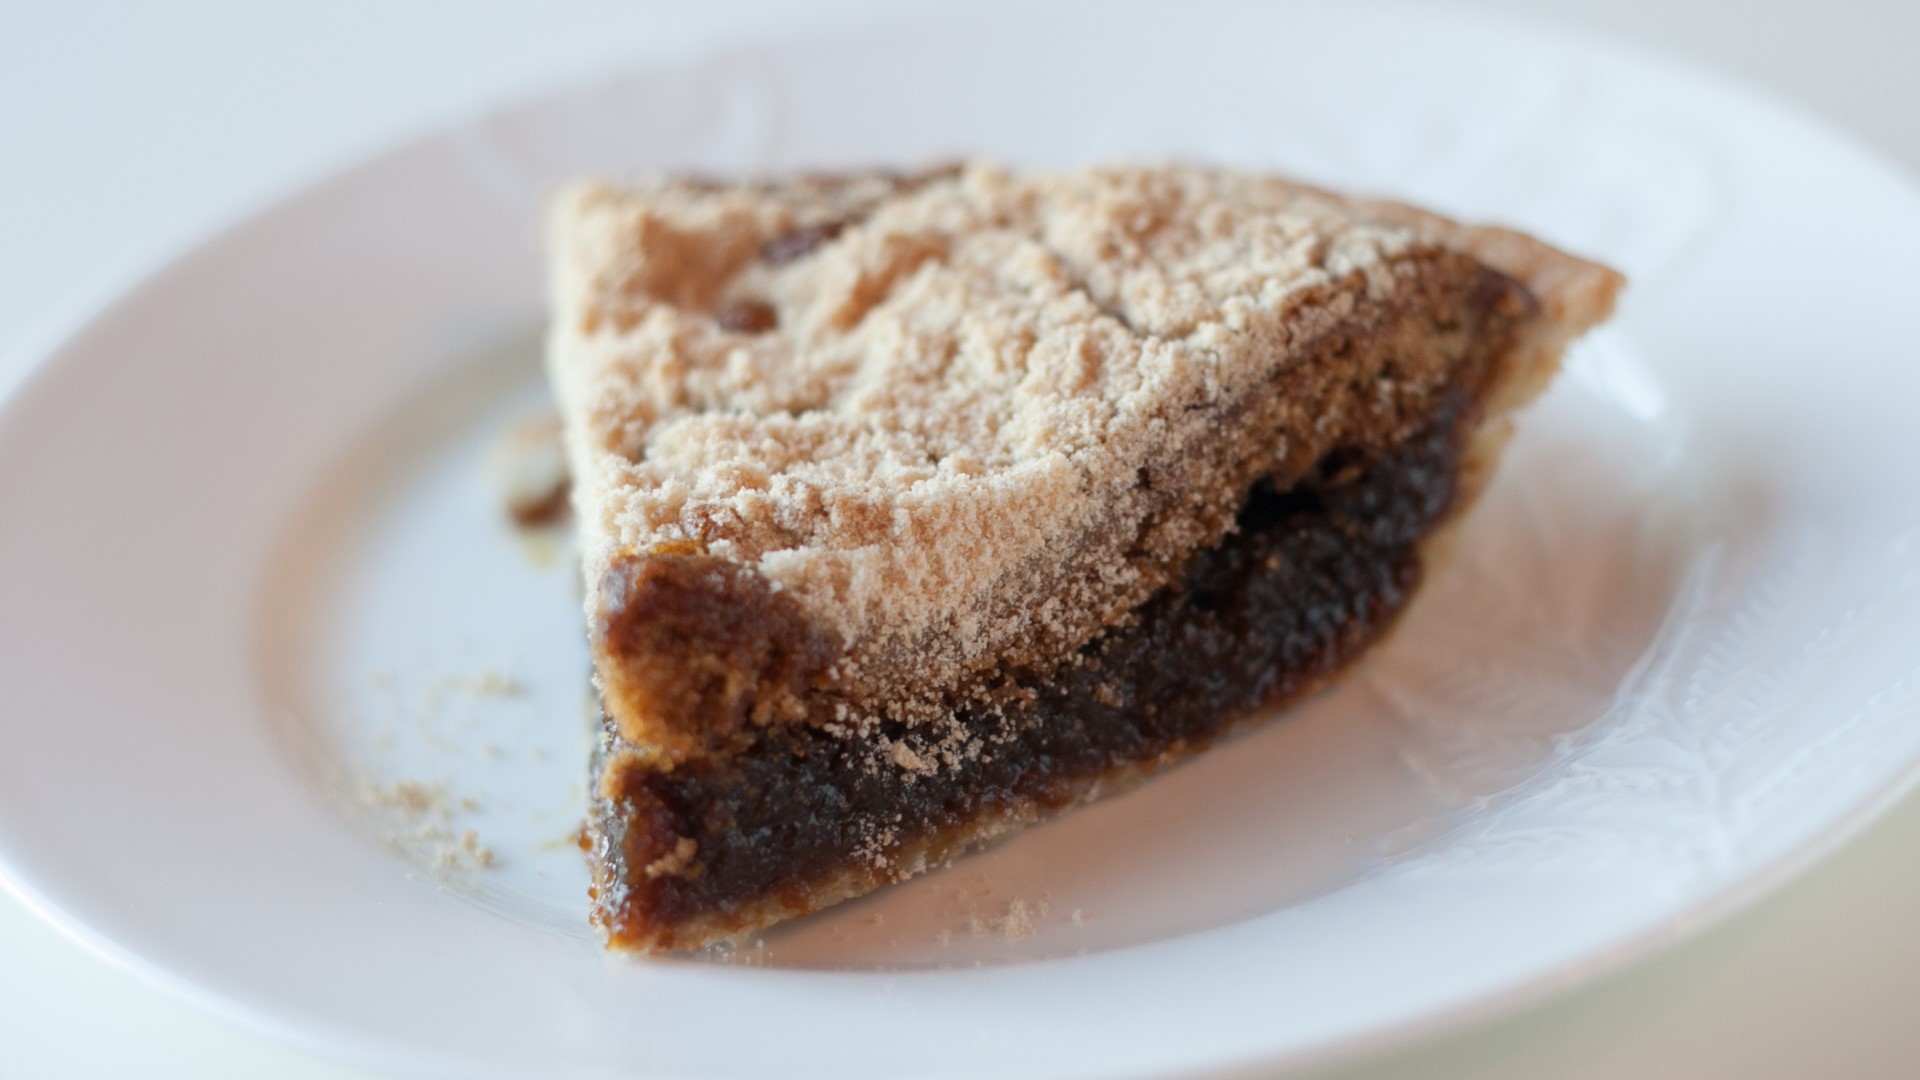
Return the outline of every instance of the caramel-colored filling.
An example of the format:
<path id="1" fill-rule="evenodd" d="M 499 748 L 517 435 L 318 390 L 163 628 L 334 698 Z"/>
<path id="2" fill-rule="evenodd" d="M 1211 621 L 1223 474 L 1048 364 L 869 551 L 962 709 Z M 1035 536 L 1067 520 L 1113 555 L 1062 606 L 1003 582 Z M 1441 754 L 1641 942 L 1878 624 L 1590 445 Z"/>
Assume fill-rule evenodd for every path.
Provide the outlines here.
<path id="1" fill-rule="evenodd" d="M 763 924 L 768 911 L 796 914 L 911 873 L 890 860 L 895 852 L 933 847 L 938 856 L 966 847 L 973 822 L 1055 809 L 1081 799 L 1098 777 L 1162 764 L 1202 747 L 1252 710 L 1295 698 L 1350 661 L 1390 625 L 1420 576 L 1419 541 L 1444 517 L 1454 498 L 1464 445 L 1476 422 L 1478 388 L 1470 378 L 1441 397 L 1426 426 L 1389 448 L 1337 450 L 1288 491 L 1255 486 L 1224 543 L 1192 554 L 1177 582 L 1044 678 L 1011 674 L 990 700 L 956 704 L 951 715 L 973 749 L 917 769 L 875 762 L 873 732 L 850 736 L 814 722 L 742 725 L 753 734 L 736 752 L 695 757 L 667 770 L 621 754 L 608 757 L 593 814 L 597 886 L 595 917 L 615 947 L 672 949 Z M 897 741 L 912 734 L 900 725 L 881 725 L 878 735 Z"/>

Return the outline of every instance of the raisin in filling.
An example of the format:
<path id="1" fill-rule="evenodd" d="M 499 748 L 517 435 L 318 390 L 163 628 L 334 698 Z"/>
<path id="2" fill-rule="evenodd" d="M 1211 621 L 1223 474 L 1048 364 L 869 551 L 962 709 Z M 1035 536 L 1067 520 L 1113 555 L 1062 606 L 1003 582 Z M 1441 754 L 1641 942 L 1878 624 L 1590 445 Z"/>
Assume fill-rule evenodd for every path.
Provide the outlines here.
<path id="1" fill-rule="evenodd" d="M 1075 801 L 1098 777 L 1197 750 L 1253 709 L 1297 697 L 1340 668 L 1387 628 L 1419 580 L 1419 543 L 1453 502 L 1463 445 L 1477 412 L 1472 394 L 1455 390 L 1418 434 L 1365 460 L 1326 461 L 1319 478 L 1281 492 L 1257 486 L 1238 516 L 1238 528 L 1219 545 L 1193 555 L 1179 584 L 1157 593 L 1130 622 L 1085 646 L 1076 664 L 1023 688 L 1016 705 L 957 708 L 956 722 L 980 736 L 978 751 L 909 777 L 900 769 L 874 768 L 869 740 L 838 737 L 810 724 L 765 727 L 743 753 L 684 764 L 670 771 L 622 768 L 595 802 L 593 827 L 603 860 L 594 913 L 615 944 L 646 939 L 684 919 L 716 917 L 771 898 L 801 908 L 817 884 L 849 871 L 889 880 L 885 857 L 862 864 L 853 850 L 862 838 L 883 837 L 891 851 L 954 832 L 993 814 L 1056 809 Z M 679 871 L 696 852 L 696 872 Z"/>

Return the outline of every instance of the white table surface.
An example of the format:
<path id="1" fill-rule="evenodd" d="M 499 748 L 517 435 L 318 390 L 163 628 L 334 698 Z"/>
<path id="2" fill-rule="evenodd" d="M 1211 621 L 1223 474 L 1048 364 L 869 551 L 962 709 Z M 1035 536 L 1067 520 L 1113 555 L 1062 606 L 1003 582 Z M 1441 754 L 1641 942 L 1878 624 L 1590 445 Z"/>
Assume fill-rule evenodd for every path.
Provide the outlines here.
<path id="1" fill-rule="evenodd" d="M 76 300 L 224 218 L 352 155 L 483 103 L 689 48 L 744 29 L 759 33 L 899 6 L 879 0 L 802 3 L 462 2 L 177 0 L 163 4 L 0 0 L 0 358 L 0 388 L 19 373 L 14 347 Z M 1920 805 L 1914 796 L 1801 880 L 1681 948 L 1489 1024 L 1316 1075 L 1344 1080 L 1728 1077 L 1920 1077 Z M 1907 0 L 1485 0 L 1483 4 L 1618 34 L 1727 70 L 1821 115 L 1920 175 L 1920 3 Z M 0 892 L 0 1078 L 107 1077 L 367 1077 L 225 1026 L 87 954 Z"/>

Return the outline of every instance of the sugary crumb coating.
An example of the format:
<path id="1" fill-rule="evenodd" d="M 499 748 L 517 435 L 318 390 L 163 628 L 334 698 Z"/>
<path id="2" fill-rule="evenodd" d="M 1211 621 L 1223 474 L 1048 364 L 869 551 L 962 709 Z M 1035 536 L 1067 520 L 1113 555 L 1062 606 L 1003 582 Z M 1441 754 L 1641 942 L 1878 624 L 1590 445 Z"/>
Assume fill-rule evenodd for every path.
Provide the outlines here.
<path id="1" fill-rule="evenodd" d="M 1192 551 L 1219 542 L 1256 479 L 1285 484 L 1359 432 L 1406 433 L 1447 373 L 1416 350 L 1361 371 L 1305 363 L 1340 327 L 1416 296 L 1437 263 L 1472 258 L 1522 281 L 1543 306 L 1502 377 L 1497 413 L 1537 389 L 1566 339 L 1604 315 L 1619 281 L 1612 273 L 1502 230 L 1465 228 L 1394 204 L 1353 202 L 1280 180 L 1199 167 L 1104 168 L 1024 176 L 972 165 L 939 173 L 734 185 L 678 180 L 573 187 L 555 203 L 551 368 L 567 430 L 597 663 L 606 704 L 624 738 L 672 757 L 710 746 L 712 699 L 664 689 L 704 662 L 685 625 L 609 644 L 607 626 L 643 581 L 678 575 L 786 622 L 808 646 L 799 658 L 753 646 L 709 658 L 708 681 L 753 698 L 746 719 L 763 724 L 801 718 L 790 697 L 824 689 L 854 709 L 904 714 L 931 688 L 960 688 L 999 669 L 1044 667 L 1117 622 L 1167 583 Z M 736 685 L 755 662 L 793 669 L 748 693 Z"/>

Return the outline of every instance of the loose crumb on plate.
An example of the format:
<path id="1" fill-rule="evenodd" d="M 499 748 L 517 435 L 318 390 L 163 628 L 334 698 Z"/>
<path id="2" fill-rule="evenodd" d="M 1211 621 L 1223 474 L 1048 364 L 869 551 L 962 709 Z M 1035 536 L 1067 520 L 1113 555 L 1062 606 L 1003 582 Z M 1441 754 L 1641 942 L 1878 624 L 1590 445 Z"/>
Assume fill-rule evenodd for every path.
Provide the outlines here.
<path id="1" fill-rule="evenodd" d="M 451 799 L 443 785 L 408 779 L 383 784 L 363 779 L 352 788 L 353 803 L 376 828 L 380 839 L 392 850 L 414 862 L 439 870 L 488 869 L 496 864 L 496 855 L 480 842 L 474 829 L 455 830 L 452 823 L 454 813 L 477 811 L 480 801 L 470 796 Z"/>
<path id="2" fill-rule="evenodd" d="M 527 530 L 555 525 L 567 519 L 570 477 L 561 439 L 561 424 L 557 414 L 550 410 L 518 420 L 503 433 L 490 456 L 489 465 L 507 513 L 515 524 Z"/>
<path id="3" fill-rule="evenodd" d="M 1015 940 L 1029 936 L 1035 932 L 1037 922 L 1045 917 L 1050 906 L 1046 899 L 1030 900 L 1016 897 L 1009 900 L 1004 907 L 984 913 L 975 911 L 969 918 L 969 930 L 977 936 L 992 934 L 1007 940 Z"/>

